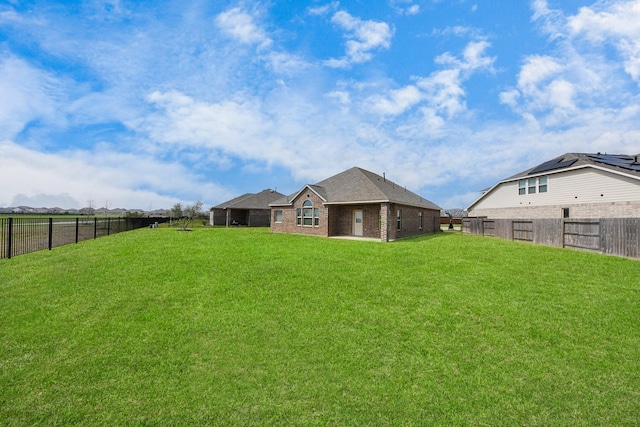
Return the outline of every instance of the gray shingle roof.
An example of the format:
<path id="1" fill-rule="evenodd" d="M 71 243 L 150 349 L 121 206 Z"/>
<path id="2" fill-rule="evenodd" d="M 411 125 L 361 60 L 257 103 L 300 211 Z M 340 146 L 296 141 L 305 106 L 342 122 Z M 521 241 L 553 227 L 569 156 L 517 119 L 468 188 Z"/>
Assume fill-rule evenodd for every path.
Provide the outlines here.
<path id="1" fill-rule="evenodd" d="M 271 205 L 288 205 L 304 188 L 308 188 L 317 193 L 327 205 L 334 204 L 372 203 L 389 202 L 440 210 L 440 207 L 430 201 L 383 177 L 358 167 L 354 167 L 312 185 L 308 185 L 298 192 L 276 201 Z"/>
<path id="2" fill-rule="evenodd" d="M 269 204 L 286 196 L 274 190 L 267 189 L 257 193 L 247 193 L 213 207 L 213 209 L 270 209 Z"/>

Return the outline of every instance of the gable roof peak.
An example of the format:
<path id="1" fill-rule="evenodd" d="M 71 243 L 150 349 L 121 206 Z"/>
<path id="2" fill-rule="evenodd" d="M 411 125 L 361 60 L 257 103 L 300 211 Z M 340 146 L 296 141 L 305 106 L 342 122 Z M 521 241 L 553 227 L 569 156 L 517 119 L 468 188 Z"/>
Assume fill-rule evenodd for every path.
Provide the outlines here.
<path id="1" fill-rule="evenodd" d="M 387 178 L 385 173 L 381 176 L 358 166 L 354 166 L 348 169 L 314 184 L 306 184 L 299 191 L 270 205 L 277 206 L 289 205 L 307 189 L 311 190 L 319 196 L 325 204 L 374 203 L 389 202 L 440 210 L 440 207 L 426 199 L 410 191 L 404 186 L 399 185 Z"/>

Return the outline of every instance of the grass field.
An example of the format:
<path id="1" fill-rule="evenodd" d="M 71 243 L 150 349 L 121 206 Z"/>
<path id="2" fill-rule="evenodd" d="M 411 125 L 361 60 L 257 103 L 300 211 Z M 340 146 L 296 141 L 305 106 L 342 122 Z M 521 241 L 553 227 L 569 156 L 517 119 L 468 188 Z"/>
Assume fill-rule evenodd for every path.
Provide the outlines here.
<path id="1" fill-rule="evenodd" d="M 387 244 L 278 234 L 262 229 L 197 229 L 188 233 L 170 229 L 143 229 L 0 261 L 0 425 L 417 425 L 585 425 L 638 425 L 640 412 L 640 261 L 446 232 Z"/>

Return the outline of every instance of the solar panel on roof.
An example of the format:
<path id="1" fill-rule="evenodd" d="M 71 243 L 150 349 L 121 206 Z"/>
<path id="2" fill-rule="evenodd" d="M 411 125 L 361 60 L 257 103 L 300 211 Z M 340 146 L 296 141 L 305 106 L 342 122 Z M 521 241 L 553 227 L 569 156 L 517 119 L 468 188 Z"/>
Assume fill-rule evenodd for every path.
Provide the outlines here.
<path id="1" fill-rule="evenodd" d="M 568 167 L 574 164 L 578 159 L 572 159 L 564 161 L 561 159 L 555 159 L 544 163 L 538 166 L 532 170 L 528 173 L 530 175 L 539 173 Z"/>
<path id="2" fill-rule="evenodd" d="M 611 166 L 620 167 L 626 169 L 635 171 L 640 172 L 640 162 L 638 156 L 633 157 L 631 156 L 619 155 L 595 154 L 589 154 L 589 158 L 595 162 L 602 163 Z"/>

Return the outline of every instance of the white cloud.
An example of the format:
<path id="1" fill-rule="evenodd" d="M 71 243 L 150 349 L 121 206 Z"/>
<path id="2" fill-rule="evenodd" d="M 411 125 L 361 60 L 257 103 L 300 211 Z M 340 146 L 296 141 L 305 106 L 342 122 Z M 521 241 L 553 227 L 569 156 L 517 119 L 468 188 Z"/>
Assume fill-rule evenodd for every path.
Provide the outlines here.
<path id="1" fill-rule="evenodd" d="M 307 12 L 311 15 L 319 15 L 317 16 L 325 15 L 333 11 L 337 10 L 339 6 L 339 1 L 335 1 L 330 3 L 323 6 L 315 7 L 309 7 Z"/>
<path id="2" fill-rule="evenodd" d="M 92 152 L 76 150 L 57 153 L 46 153 L 26 148 L 7 140 L 0 142 L 0 182 L 12 182 L 11 186 L 0 186 L 0 206 L 9 206 L 15 194 L 22 194 L 22 198 L 67 195 L 67 201 L 74 200 L 78 203 L 73 206 L 59 206 L 63 208 L 79 208 L 85 206 L 88 200 L 93 200 L 99 205 L 108 199 L 125 207 L 137 207 L 145 209 L 151 204 L 156 208 L 167 207 L 180 200 L 168 194 L 179 193 L 184 196 L 182 201 L 192 201 L 198 199 L 210 204 L 212 195 L 223 196 L 232 195 L 228 190 L 210 183 L 201 183 L 199 178 L 180 164 L 158 162 L 151 158 L 101 149 Z"/>
<path id="3" fill-rule="evenodd" d="M 464 50 L 463 55 L 464 60 L 463 69 L 468 70 L 486 69 L 492 71 L 492 65 L 495 61 L 495 57 L 490 57 L 484 56 L 485 51 L 492 45 L 484 39 L 479 41 L 473 41 L 467 44 Z"/>
<path id="4" fill-rule="evenodd" d="M 548 1 L 546 0 L 534 0 L 532 3 L 533 14 L 532 21 L 541 23 L 543 31 L 548 34 L 550 39 L 563 38 L 566 34 L 564 27 L 566 23 L 566 20 L 564 16 L 560 11 L 549 8 Z"/>
<path id="5" fill-rule="evenodd" d="M 544 31 L 552 36 L 554 47 L 547 55 L 531 55 L 524 58 L 515 87 L 505 89 L 500 95 L 500 100 L 523 116 L 538 121 L 544 126 L 558 126 L 563 127 L 584 125 L 584 117 L 618 108 L 628 102 L 632 102 L 633 94 L 625 89 L 623 71 L 637 82 L 640 76 L 640 45 L 640 0 L 597 3 L 591 7 L 582 7 L 576 15 L 567 17 L 557 10 L 550 9 L 546 1 L 538 0 L 533 3 L 534 19 L 540 22 Z M 605 45 L 613 45 L 624 59 L 623 65 L 608 53 Z"/>
<path id="6" fill-rule="evenodd" d="M 175 90 L 166 93 L 156 92 L 149 95 L 148 100 L 161 109 L 161 114 L 150 116 L 146 125 L 150 138 L 161 143 L 169 143 L 179 148 L 191 146 L 219 149 L 247 158 L 259 159 L 269 151 L 268 147 L 264 150 L 256 150 L 252 142 L 260 140 L 262 135 L 268 132 L 269 123 L 262 114 L 260 110 L 260 103 L 251 99 L 228 100 L 218 103 L 208 103 L 196 100 Z"/>
<path id="7" fill-rule="evenodd" d="M 415 3 L 414 0 L 390 0 L 389 3 L 395 10 L 398 14 L 403 15 L 411 16 L 416 15 L 420 12 L 420 5 Z"/>
<path id="8" fill-rule="evenodd" d="M 569 18 L 567 24 L 569 34 L 573 37 L 583 38 L 592 44 L 599 45 L 604 43 L 612 44 L 623 58 L 625 71 L 636 81 L 640 83 L 640 1 L 636 0 L 597 4 L 590 8 L 586 7 L 581 8 L 578 14 Z"/>
<path id="9" fill-rule="evenodd" d="M 515 107 L 517 104 L 518 100 L 520 96 L 520 92 L 518 90 L 514 89 L 509 89 L 511 90 L 504 91 L 499 94 L 499 98 L 501 103 L 505 104 L 511 107 Z"/>
<path id="10" fill-rule="evenodd" d="M 267 35 L 255 22 L 254 17 L 241 8 L 237 7 L 221 13 L 215 18 L 216 25 L 226 34 L 244 44 L 257 45 L 262 48 L 266 48 L 272 44 L 272 40 Z"/>
<path id="11" fill-rule="evenodd" d="M 404 5 L 396 7 L 395 9 L 397 13 L 401 15 L 412 16 L 416 15 L 420 13 L 420 6 L 417 4 L 410 4 L 406 6 L 404 6 Z"/>
<path id="12" fill-rule="evenodd" d="M 273 71 L 279 74 L 291 75 L 295 75 L 309 69 L 311 66 L 305 59 L 297 55 L 290 54 L 285 52 L 271 52 L 263 58 Z"/>
<path id="13" fill-rule="evenodd" d="M 346 54 L 344 58 L 338 59 L 333 58 L 325 61 L 325 65 L 335 68 L 343 68 L 355 63 L 362 63 L 371 60 L 373 57 L 372 51 L 379 49 L 385 49 L 390 48 L 393 32 L 387 23 L 370 20 L 362 20 L 344 11 L 338 11 L 332 17 L 331 22 L 346 31 L 345 37 L 347 38 L 345 45 Z"/>
<path id="14" fill-rule="evenodd" d="M 412 5 L 406 9 L 405 13 L 408 15 L 417 15 L 420 11 L 420 6 L 416 4 Z"/>
<path id="15" fill-rule="evenodd" d="M 447 52 L 436 57 L 435 62 L 439 64 L 448 65 L 458 68 L 463 71 L 474 71 L 478 69 L 484 69 L 492 71 L 492 65 L 495 61 L 495 57 L 490 57 L 484 56 L 485 51 L 492 45 L 485 40 L 480 40 L 478 41 L 472 41 L 467 44 L 463 52 L 462 58 L 457 58 L 450 53 Z"/>
<path id="16" fill-rule="evenodd" d="M 430 119 L 437 114 L 450 118 L 467 109 L 464 98 L 466 94 L 463 83 L 474 72 L 482 70 L 492 71 L 492 65 L 495 59 L 485 56 L 484 53 L 491 45 L 485 41 L 472 41 L 467 44 L 463 51 L 462 57 L 458 58 L 450 53 L 442 54 L 435 59 L 436 63 L 449 66 L 443 70 L 435 71 L 426 77 L 415 77 L 416 84 L 397 89 L 391 90 L 386 95 L 376 94 L 366 99 L 366 104 L 371 105 L 371 109 L 385 115 L 399 116 L 420 103 L 428 108 L 421 111 Z"/>
<path id="17" fill-rule="evenodd" d="M 461 77 L 459 69 L 450 69 L 436 72 L 428 77 L 419 79 L 416 85 L 426 92 L 426 97 L 430 105 L 434 110 L 444 113 L 450 117 L 466 109 L 465 100 L 464 102 L 465 91 L 462 85 Z"/>
<path id="18" fill-rule="evenodd" d="M 396 115 L 401 114 L 418 103 L 423 99 L 423 95 L 419 89 L 416 86 L 410 85 L 400 89 L 390 91 L 389 95 L 384 97 L 377 95 L 373 96 L 369 100 L 372 104 L 372 108 L 384 115 Z"/>
<path id="19" fill-rule="evenodd" d="M 518 76 L 518 86 L 526 92 L 533 91 L 537 85 L 555 76 L 563 70 L 564 66 L 558 62 L 555 58 L 548 56 L 542 56 L 534 55 L 527 58 L 524 63 Z"/>
<path id="20" fill-rule="evenodd" d="M 342 107 L 343 111 L 348 111 L 348 109 L 351 104 L 351 96 L 349 92 L 344 90 L 336 90 L 327 92 L 326 97 L 335 101 L 338 105 Z"/>
<path id="21" fill-rule="evenodd" d="M 56 88 L 58 84 L 55 78 L 47 73 L 33 67 L 23 60 L 11 56 L 0 58 L 0 138 L 13 138 L 25 128 L 31 121 L 42 120 L 54 124 L 62 124 L 64 117 L 58 110 L 59 105 L 56 99 L 58 95 Z"/>

